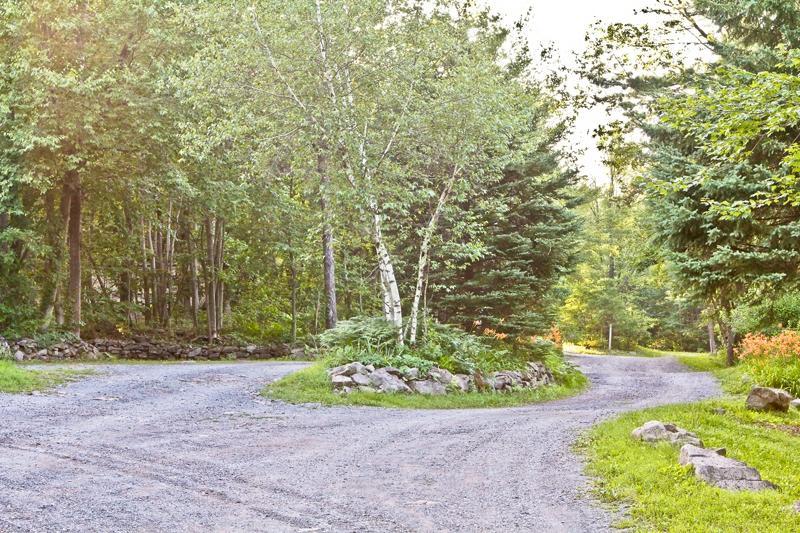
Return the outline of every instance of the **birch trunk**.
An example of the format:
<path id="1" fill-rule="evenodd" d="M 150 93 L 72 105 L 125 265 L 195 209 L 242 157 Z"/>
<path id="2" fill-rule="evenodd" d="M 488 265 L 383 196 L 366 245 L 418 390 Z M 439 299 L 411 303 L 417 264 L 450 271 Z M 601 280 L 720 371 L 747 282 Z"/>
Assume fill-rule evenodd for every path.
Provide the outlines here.
<path id="1" fill-rule="evenodd" d="M 418 314 L 419 306 L 422 296 L 425 278 L 425 270 L 428 262 L 430 243 L 442 211 L 452 191 L 455 181 L 457 173 L 457 168 L 455 168 L 452 173 L 440 195 L 433 213 L 426 227 L 423 237 L 418 260 L 415 290 L 410 313 L 409 324 L 409 344 L 416 344 L 418 325 Z"/>
<path id="2" fill-rule="evenodd" d="M 402 346 L 403 342 L 402 319 L 402 309 L 398 286 L 395 275 L 393 265 L 382 235 L 382 222 L 380 214 L 374 212 L 373 219 L 374 239 L 379 262 L 379 268 L 381 275 L 382 286 L 384 295 L 384 311 L 386 320 L 394 324 L 398 329 L 398 341 Z"/>

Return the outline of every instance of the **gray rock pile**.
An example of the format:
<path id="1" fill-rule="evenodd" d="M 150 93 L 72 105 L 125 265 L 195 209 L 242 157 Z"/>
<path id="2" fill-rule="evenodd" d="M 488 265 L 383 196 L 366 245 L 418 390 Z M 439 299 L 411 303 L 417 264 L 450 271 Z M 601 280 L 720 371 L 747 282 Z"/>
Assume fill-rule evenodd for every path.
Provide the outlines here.
<path id="1" fill-rule="evenodd" d="M 756 386 L 751 389 L 747 398 L 746 403 L 747 408 L 757 411 L 776 411 L 787 412 L 792 401 L 793 397 L 787 391 L 780 389 Z"/>
<path id="2" fill-rule="evenodd" d="M 681 446 L 679 460 L 681 465 L 692 467 L 697 478 L 714 486 L 730 490 L 743 490 L 756 491 L 776 488 L 773 484 L 761 478 L 760 473 L 755 469 L 740 461 L 726 457 L 726 449 L 705 449 L 702 442 L 695 434 L 671 424 L 658 421 L 650 421 L 632 431 L 632 437 L 645 442 L 668 442 L 672 444 Z"/>
<path id="3" fill-rule="evenodd" d="M 18 361 L 31 360 L 54 361 L 76 359 L 86 359 L 95 360 L 107 356 L 138 360 L 171 360 L 268 359 L 283 357 L 292 357 L 303 358 L 305 355 L 302 349 L 292 349 L 288 344 L 278 344 L 262 346 L 250 345 L 243 346 L 227 345 L 201 346 L 144 339 L 140 337 L 135 339 L 97 339 L 90 341 L 77 340 L 61 342 L 47 346 L 41 345 L 32 339 L 24 339 L 8 342 L 9 351 L 12 358 Z"/>
<path id="4" fill-rule="evenodd" d="M 494 390 L 499 392 L 522 388 L 536 388 L 553 383 L 552 373 L 540 362 L 528 362 L 528 370 L 495 372 L 487 376 L 460 374 L 454 374 L 442 368 L 434 367 L 424 374 L 417 368 L 402 368 L 386 367 L 376 368 L 372 365 L 365 365 L 359 362 L 353 362 L 327 370 L 335 391 L 345 394 L 356 391 L 387 393 L 412 393 L 428 395 L 441 395 L 451 392 L 469 392 L 477 390 Z"/>

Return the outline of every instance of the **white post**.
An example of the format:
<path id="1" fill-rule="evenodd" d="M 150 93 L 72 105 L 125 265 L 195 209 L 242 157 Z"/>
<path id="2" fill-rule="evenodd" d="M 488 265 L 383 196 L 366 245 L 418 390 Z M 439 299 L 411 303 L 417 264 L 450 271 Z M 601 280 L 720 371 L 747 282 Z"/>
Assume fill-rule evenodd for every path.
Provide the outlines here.
<path id="1" fill-rule="evenodd" d="M 608 351 L 610 355 L 612 348 L 613 328 L 613 324 L 611 323 L 609 324 L 608 345 Z"/>

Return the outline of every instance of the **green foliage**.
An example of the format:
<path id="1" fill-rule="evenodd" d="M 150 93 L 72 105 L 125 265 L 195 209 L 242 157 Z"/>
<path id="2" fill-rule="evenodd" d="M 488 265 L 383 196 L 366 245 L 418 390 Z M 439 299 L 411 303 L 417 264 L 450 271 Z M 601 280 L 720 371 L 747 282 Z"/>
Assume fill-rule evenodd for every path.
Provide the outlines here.
<path id="1" fill-rule="evenodd" d="M 763 386 L 783 389 L 787 391 L 795 397 L 800 397 L 800 356 L 789 358 L 774 358 L 759 360 L 749 360 L 741 364 L 743 372 L 750 377 L 752 383 Z"/>
<path id="2" fill-rule="evenodd" d="M 796 412 L 785 414 L 756 413 L 745 409 L 743 397 L 650 409 L 624 415 L 596 426 L 581 443 L 581 448 L 588 457 L 588 472 L 595 477 L 596 493 L 605 501 L 625 506 L 628 515 L 616 525 L 638 531 L 754 531 L 763 530 L 788 531 L 796 528 L 796 515 L 790 509 L 790 505 L 800 498 L 800 472 L 793 467 L 798 448 L 797 437 L 774 427 L 783 425 L 800 429 L 800 414 Z M 763 477 L 777 484 L 778 490 L 758 492 L 731 492 L 712 487 L 696 479 L 692 473 L 678 464 L 678 449 L 665 443 L 654 445 L 631 439 L 630 431 L 650 420 L 668 421 L 697 433 L 708 447 L 725 447 L 729 456 L 746 462 L 760 471 Z M 727 411 L 723 416 L 712 410 L 721 407 Z"/>
<path id="3" fill-rule="evenodd" d="M 336 328 L 326 331 L 319 336 L 320 344 L 327 350 L 325 355 L 331 367 L 354 361 L 377 366 L 392 366 L 398 368 L 409 368 L 416 367 L 425 372 L 435 365 L 455 373 L 472 374 L 477 371 L 487 372 L 524 369 L 528 361 L 548 361 L 568 375 L 573 369 L 567 367 L 562 354 L 552 342 L 540 339 L 531 342 L 510 344 L 492 337 L 472 335 L 452 326 L 430 323 L 424 329 L 425 333 L 416 345 L 412 346 L 398 344 L 396 327 L 381 318 L 358 317 L 338 323 Z"/>

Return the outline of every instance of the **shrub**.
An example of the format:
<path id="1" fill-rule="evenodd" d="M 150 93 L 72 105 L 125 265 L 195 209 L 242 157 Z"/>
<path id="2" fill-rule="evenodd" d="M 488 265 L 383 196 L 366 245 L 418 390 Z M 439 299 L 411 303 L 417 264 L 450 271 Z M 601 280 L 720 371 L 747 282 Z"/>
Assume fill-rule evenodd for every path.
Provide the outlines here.
<path id="1" fill-rule="evenodd" d="M 739 345 L 737 352 L 738 357 L 743 360 L 773 358 L 800 358 L 800 333 L 793 330 L 785 330 L 771 338 L 761 333 L 750 333 L 746 335 Z"/>
<path id="2" fill-rule="evenodd" d="M 760 385 L 784 389 L 796 396 L 800 396 L 800 333 L 793 330 L 785 330 L 772 337 L 768 337 L 760 333 L 748 333 L 739 345 L 737 352 L 738 357 L 744 361 L 746 372 L 753 377 L 754 381 Z"/>
<path id="3" fill-rule="evenodd" d="M 520 370 L 525 368 L 528 361 L 534 360 L 544 362 L 557 374 L 563 370 L 563 375 L 574 375 L 574 370 L 566 365 L 560 349 L 551 341 L 539 338 L 512 343 L 489 329 L 481 336 L 464 332 L 456 327 L 430 322 L 422 329 L 425 333 L 415 346 L 399 345 L 397 341 L 397 329 L 382 318 L 370 318 L 358 317 L 338 323 L 336 328 L 326 331 L 318 337 L 325 351 L 329 366 L 336 366 L 353 361 L 379 366 L 414 367 L 426 372 L 435 365 L 455 373 L 472 374 L 478 371 L 488 373 L 503 370 Z"/>

